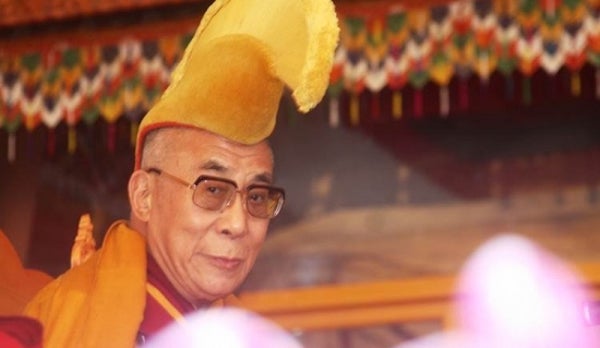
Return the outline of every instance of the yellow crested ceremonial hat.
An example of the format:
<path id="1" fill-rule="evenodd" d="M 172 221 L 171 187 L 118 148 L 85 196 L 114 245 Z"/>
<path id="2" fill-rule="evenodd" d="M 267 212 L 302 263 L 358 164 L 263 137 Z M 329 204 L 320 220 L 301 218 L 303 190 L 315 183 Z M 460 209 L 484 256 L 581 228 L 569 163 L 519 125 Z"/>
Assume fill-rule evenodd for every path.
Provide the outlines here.
<path id="1" fill-rule="evenodd" d="M 177 126 L 201 128 L 243 144 L 254 144 L 268 137 L 274 129 L 277 112 L 284 87 L 290 89 L 300 112 L 307 112 L 320 102 L 326 91 L 335 50 L 340 32 L 334 6 L 331 0 L 216 0 L 206 11 L 180 62 L 172 74 L 170 84 L 159 100 L 149 111 L 140 124 L 136 146 L 136 169 L 140 169 L 141 151 L 146 134 L 157 128 Z"/>

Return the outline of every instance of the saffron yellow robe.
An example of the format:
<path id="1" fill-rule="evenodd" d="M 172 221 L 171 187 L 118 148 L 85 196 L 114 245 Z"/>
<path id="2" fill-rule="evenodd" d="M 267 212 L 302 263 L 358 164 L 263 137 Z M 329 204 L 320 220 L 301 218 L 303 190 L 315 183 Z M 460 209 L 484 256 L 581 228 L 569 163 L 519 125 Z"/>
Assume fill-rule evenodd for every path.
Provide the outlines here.
<path id="1" fill-rule="evenodd" d="M 88 261 L 66 272 L 40 291 L 26 307 L 23 314 L 36 318 L 42 323 L 44 330 L 43 347 L 48 348 L 91 347 L 134 347 L 137 331 L 143 318 L 146 296 L 146 247 L 145 240 L 141 234 L 129 228 L 124 221 L 118 221 L 112 225 L 107 233 L 102 246 Z"/>
<path id="2" fill-rule="evenodd" d="M 0 229 L 0 316 L 13 316 L 21 314 L 26 305 L 38 291 L 52 281 L 52 277 L 45 273 L 37 270 L 25 268 L 22 263 L 17 252 L 8 237 Z"/>

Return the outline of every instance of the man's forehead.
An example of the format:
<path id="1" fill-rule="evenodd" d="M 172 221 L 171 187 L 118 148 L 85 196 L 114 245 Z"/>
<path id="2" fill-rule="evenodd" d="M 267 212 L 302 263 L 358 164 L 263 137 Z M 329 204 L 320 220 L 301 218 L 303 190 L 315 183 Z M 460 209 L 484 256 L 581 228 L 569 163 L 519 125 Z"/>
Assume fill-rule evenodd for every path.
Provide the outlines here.
<path id="1" fill-rule="evenodd" d="M 267 183 L 271 183 L 273 179 L 272 167 L 271 163 L 263 163 L 263 166 L 259 163 L 246 167 L 240 167 L 239 164 L 226 163 L 220 159 L 216 159 L 209 159 L 199 165 L 197 169 L 199 173 L 212 172 L 218 174 L 229 175 L 239 171 L 248 172 L 245 174 L 251 176 L 251 181 L 255 181 Z"/>
<path id="2" fill-rule="evenodd" d="M 264 140 L 256 144 L 241 144 L 223 137 L 201 129 L 185 127 L 164 128 L 164 134 L 160 136 L 159 145 L 164 148 L 167 159 L 171 157 L 176 160 L 180 160 L 185 158 L 193 161 L 195 166 L 201 169 L 212 169 L 219 170 L 226 169 L 231 165 L 230 161 L 255 162 L 266 163 L 269 167 L 273 167 L 273 156 L 272 151 L 268 142 Z"/>

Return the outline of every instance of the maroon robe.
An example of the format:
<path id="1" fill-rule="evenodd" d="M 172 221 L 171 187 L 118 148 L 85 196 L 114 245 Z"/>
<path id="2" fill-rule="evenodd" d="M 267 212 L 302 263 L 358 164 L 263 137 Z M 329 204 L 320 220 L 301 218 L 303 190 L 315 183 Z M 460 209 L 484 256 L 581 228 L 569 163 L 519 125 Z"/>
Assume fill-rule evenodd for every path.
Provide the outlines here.
<path id="1" fill-rule="evenodd" d="M 153 257 L 148 253 L 147 262 L 147 281 L 152 285 L 158 289 L 171 304 L 175 308 L 183 315 L 185 315 L 195 310 L 194 305 L 189 302 L 180 295 L 170 282 Z M 153 335 L 175 320 L 156 299 L 146 292 L 146 304 L 144 314 L 144 318 L 140 326 L 137 337 L 138 345 L 149 339 Z"/>

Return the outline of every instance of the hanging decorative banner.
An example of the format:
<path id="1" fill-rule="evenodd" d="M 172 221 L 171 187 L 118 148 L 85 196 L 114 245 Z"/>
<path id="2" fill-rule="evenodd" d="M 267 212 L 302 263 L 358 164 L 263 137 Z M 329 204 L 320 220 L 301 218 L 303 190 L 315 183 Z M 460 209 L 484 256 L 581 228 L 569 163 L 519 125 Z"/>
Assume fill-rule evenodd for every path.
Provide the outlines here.
<path id="1" fill-rule="evenodd" d="M 582 67 L 587 64 L 600 69 L 600 2 L 596 0 L 489 0 L 441 2 L 427 7 L 386 0 L 378 1 L 340 3 L 337 7 L 341 33 L 340 44 L 336 52 L 328 92 L 331 127 L 338 127 L 341 117 L 347 117 L 349 125 L 359 125 L 362 119 L 380 121 L 384 110 L 389 110 L 392 120 L 400 119 L 406 111 L 414 117 L 433 112 L 422 91 L 428 83 L 439 87 L 437 114 L 444 117 L 469 108 L 471 103 L 468 82 L 472 76 L 477 76 L 485 87 L 493 73 L 498 72 L 505 78 L 508 98 L 512 97 L 515 90 L 514 72 L 524 77 L 518 86 L 523 104 L 531 103 L 533 85 L 530 80 L 540 69 L 552 76 L 564 68 L 571 73 L 571 94 L 578 97 L 584 92 L 581 77 Z M 91 126 L 100 118 L 108 122 L 108 148 L 114 148 L 115 122 L 123 116 L 132 123 L 132 139 L 142 116 L 156 101 L 168 83 L 170 74 L 193 32 L 196 17 L 168 27 L 169 31 L 147 26 L 136 31 L 129 27 L 100 35 L 95 44 L 90 44 L 89 36 L 98 34 L 91 29 L 73 38 L 68 35 L 45 36 L 43 43 L 38 45 L 36 37 L 23 37 L 18 43 L 0 40 L 0 128 L 13 136 L 22 125 L 30 133 L 41 125 L 53 130 L 62 121 L 68 126 L 68 148 L 71 153 L 76 150 L 77 139 L 74 130 L 81 121 Z M 600 73 L 596 73 L 593 95 L 600 97 Z M 340 94 L 348 92 L 349 106 L 340 106 Z M 392 91 L 389 101 L 380 98 L 384 87 Z M 360 95 L 366 90 L 370 92 L 370 98 L 364 99 Z M 404 104 L 403 95 L 412 96 L 412 100 Z M 369 107 L 361 107 L 362 100 L 369 100 Z M 348 115 L 340 115 L 340 110 L 347 110 Z M 451 84 L 454 79 L 458 87 Z"/>
<path id="2" fill-rule="evenodd" d="M 388 85 L 393 92 L 392 101 L 392 115 L 395 120 L 401 118 L 403 110 L 403 106 L 401 89 L 405 86 L 408 80 L 408 70 L 409 66 L 408 57 L 406 53 L 406 44 L 408 33 L 408 27 L 407 23 L 408 19 L 406 12 L 400 7 L 390 8 L 390 12 L 387 15 L 387 28 L 388 54 L 386 58 L 385 65 L 387 73 Z"/>
<path id="3" fill-rule="evenodd" d="M 422 89 L 431 77 L 431 72 L 434 43 L 430 34 L 429 27 L 430 12 L 425 9 L 416 9 L 408 13 L 409 22 L 412 34 L 409 38 L 407 45 L 407 53 L 410 62 L 408 83 L 415 89 L 413 104 L 413 109 L 415 117 L 419 118 L 423 116 L 424 107 Z"/>
<path id="4" fill-rule="evenodd" d="M 328 90 L 328 94 L 330 98 L 329 113 L 329 124 L 332 128 L 336 128 L 340 125 L 339 104 L 339 97 L 343 89 L 343 78 L 342 80 L 343 72 L 343 64 L 334 64 L 330 76 L 330 81 Z M 334 62 L 339 59 L 343 59 L 344 55 L 342 52 L 344 48 L 339 48 L 336 52 L 334 58 Z"/>
<path id="5" fill-rule="evenodd" d="M 63 64 L 61 68 L 63 70 L 61 73 L 64 78 L 63 94 L 64 96 L 63 102 L 65 115 L 65 121 L 68 126 L 67 150 L 71 154 L 75 153 L 77 145 L 77 139 L 75 127 L 81 118 L 81 108 L 83 96 L 79 91 L 83 71 L 81 63 L 81 56 L 79 51 L 71 48 L 65 49 Z"/>
<path id="6" fill-rule="evenodd" d="M 452 27 L 450 22 L 445 19 L 449 16 L 449 12 L 446 7 L 438 7 L 432 11 L 430 27 L 431 35 L 433 43 L 433 50 L 430 77 L 433 81 L 440 86 L 439 96 L 440 104 L 439 112 L 444 118 L 448 115 L 450 111 L 449 91 L 448 86 L 454 72 L 454 67 L 451 56 L 451 41 Z"/>
<path id="7" fill-rule="evenodd" d="M 475 73 L 485 85 L 496 70 L 506 77 L 507 97 L 511 98 L 514 91 L 513 73 L 517 71 L 525 77 L 521 86 L 523 104 L 531 104 L 532 86 L 529 80 L 540 68 L 552 76 L 564 67 L 572 73 L 571 91 L 575 97 L 581 94 L 579 72 L 584 64 L 600 67 L 600 2 L 592 0 L 555 1 L 551 0 L 479 0 L 474 1 L 456 1 L 427 8 L 403 7 L 401 2 L 389 1 L 369 2 L 370 7 L 356 3 L 338 7 L 342 27 L 353 25 L 352 37 L 371 37 L 369 33 L 361 33 L 356 30 L 371 30 L 368 25 L 356 26 L 356 22 L 375 21 L 374 17 L 386 18 L 379 22 L 387 24 L 382 33 L 376 32 L 388 46 L 385 66 L 388 86 L 392 91 L 392 118 L 399 118 L 402 112 L 402 94 L 398 92 L 407 83 L 414 89 L 413 116 L 420 117 L 423 110 L 421 89 L 430 81 L 439 86 L 439 115 L 444 116 L 451 112 L 450 103 L 466 110 L 469 106 L 469 93 L 466 81 Z M 360 53 L 370 51 L 371 40 L 356 40 L 351 52 L 345 49 L 346 56 L 335 60 L 335 64 L 345 66 L 367 66 L 367 71 L 360 71 L 364 79 L 369 80 L 371 75 L 380 76 L 381 72 L 368 64 L 361 65 L 360 59 L 367 59 Z M 345 73 L 342 77 L 348 90 L 357 77 L 346 69 L 337 68 Z M 449 82 L 456 77 L 460 80 L 457 95 L 452 95 L 448 89 Z M 367 83 L 366 88 L 373 92 L 378 92 Z M 356 43 L 363 43 L 363 47 L 356 48 Z M 377 48 L 381 48 L 381 41 L 377 41 Z M 457 103 L 449 102 L 456 97 Z M 343 40 L 340 50 L 345 48 Z"/>

